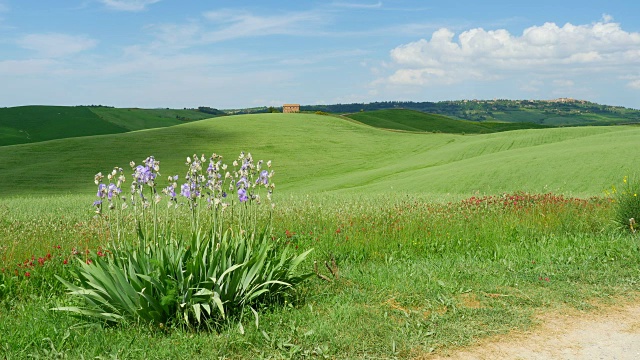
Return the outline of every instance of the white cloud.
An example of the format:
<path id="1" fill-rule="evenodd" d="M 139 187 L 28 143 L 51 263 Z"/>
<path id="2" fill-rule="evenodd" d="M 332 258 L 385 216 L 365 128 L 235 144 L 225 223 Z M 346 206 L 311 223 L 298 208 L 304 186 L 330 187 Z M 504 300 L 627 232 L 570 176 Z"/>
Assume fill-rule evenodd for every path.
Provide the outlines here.
<path id="1" fill-rule="evenodd" d="M 455 33 L 444 27 L 432 33 L 430 41 L 423 39 L 396 47 L 390 53 L 396 72 L 385 80 L 394 85 L 414 85 L 447 84 L 470 80 L 484 80 L 501 78 L 507 74 L 522 73 L 534 74 L 562 73 L 567 70 L 588 72 L 600 69 L 626 68 L 640 65 L 640 33 L 624 31 L 619 24 L 609 22 L 613 19 L 607 15 L 603 15 L 603 21 L 586 25 L 573 25 L 568 23 L 561 27 L 553 23 L 529 27 L 519 37 L 503 29 L 487 31 L 481 28 L 470 29 L 459 34 L 456 39 Z"/>
<path id="2" fill-rule="evenodd" d="M 31 34 L 23 36 L 17 40 L 17 44 L 23 48 L 35 51 L 41 56 L 47 58 L 56 58 L 74 54 L 96 47 L 97 41 L 85 36 L 78 36 L 56 33 L 47 33 L 45 34 Z"/>
<path id="3" fill-rule="evenodd" d="M 634 80 L 632 80 L 627 83 L 627 86 L 632 89 L 639 90 L 640 90 L 640 78 Z"/>
<path id="4" fill-rule="evenodd" d="M 219 27 L 217 30 L 211 31 L 202 35 L 202 39 L 206 42 L 215 42 L 239 38 L 255 36 L 278 35 L 295 35 L 310 34 L 310 26 L 314 23 L 318 23 L 323 21 L 319 13 L 309 12 L 302 12 L 284 13 L 277 15 L 263 16 L 255 15 L 251 13 L 226 10 L 220 10 L 222 11 L 208 12 L 204 14 L 205 18 Z"/>
<path id="5" fill-rule="evenodd" d="M 130 11 L 134 12 L 141 11 L 145 10 L 147 6 L 156 3 L 161 0 L 100 0 L 105 6 L 111 9 L 119 11 Z"/>

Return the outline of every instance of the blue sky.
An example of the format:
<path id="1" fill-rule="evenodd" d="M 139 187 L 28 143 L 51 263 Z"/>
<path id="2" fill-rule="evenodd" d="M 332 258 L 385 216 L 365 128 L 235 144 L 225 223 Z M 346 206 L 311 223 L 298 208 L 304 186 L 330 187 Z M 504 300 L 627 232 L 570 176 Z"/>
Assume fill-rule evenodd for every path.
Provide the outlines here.
<path id="1" fill-rule="evenodd" d="M 387 1 L 366 0 L 288 1 L 114 0 L 0 0 L 0 107 L 39 104 L 62 105 L 99 104 L 121 107 L 170 108 L 209 106 L 222 109 L 274 105 L 285 103 L 324 104 L 397 100 L 430 101 L 465 99 L 546 99 L 568 97 L 640 109 L 640 2 L 628 0 L 599 2 L 573 1 L 425 1 L 409 0 Z"/>

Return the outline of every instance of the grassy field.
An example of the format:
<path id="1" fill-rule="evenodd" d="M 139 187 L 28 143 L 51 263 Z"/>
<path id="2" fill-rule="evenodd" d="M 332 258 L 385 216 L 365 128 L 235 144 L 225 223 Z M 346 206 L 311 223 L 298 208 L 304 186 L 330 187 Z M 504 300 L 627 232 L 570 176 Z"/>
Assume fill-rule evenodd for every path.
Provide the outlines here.
<path id="1" fill-rule="evenodd" d="M 505 131 L 529 129 L 540 129 L 550 127 L 530 122 L 483 122 L 460 120 L 455 119 L 445 116 L 425 113 L 420 111 L 399 109 L 393 109 L 391 110 L 381 110 L 355 113 L 347 115 L 350 118 L 371 126 L 387 129 L 409 131 L 442 133 L 459 134 L 482 134 Z"/>
<path id="2" fill-rule="evenodd" d="M 125 128 L 130 131 L 164 127 L 182 124 L 189 121 L 200 120 L 213 117 L 212 115 L 193 110 L 161 109 L 143 109 L 133 108 L 129 109 L 97 107 L 90 109 L 100 118 L 111 123 Z"/>
<path id="3" fill-rule="evenodd" d="M 632 165 L 624 155 L 637 144 L 640 127 L 592 127 L 525 130 L 483 135 L 407 134 L 386 131 L 332 117 L 302 114 L 262 114 L 218 118 L 170 127 L 121 134 L 57 140 L 39 143 L 0 147 L 0 187 L 5 195 L 42 194 L 68 194 L 91 188 L 93 175 L 98 171 L 107 171 L 115 166 L 125 167 L 131 160 L 139 162 L 151 154 L 163 163 L 163 176 L 180 174 L 184 159 L 193 152 L 209 154 L 215 152 L 232 159 L 242 150 L 249 150 L 258 157 L 268 157 L 281 167 L 282 191 L 296 193 L 332 191 L 347 192 L 395 192 L 445 194 L 497 193 L 515 191 L 570 193 L 576 195 L 596 195 L 624 175 Z"/>
<path id="4" fill-rule="evenodd" d="M 212 119 L 157 129 L 0 147 L 0 357 L 5 358 L 256 358 L 419 358 L 470 344 L 483 337 L 534 327 L 533 313 L 567 308 L 591 309 L 612 303 L 619 297 L 633 298 L 639 289 L 640 240 L 614 223 L 616 205 L 602 191 L 622 182 L 623 176 L 634 172 L 628 154 L 640 140 L 640 128 L 630 126 L 538 129 L 478 135 L 408 133 L 387 131 L 333 117 L 305 114 L 263 114 Z M 101 219 L 93 218 L 94 175 L 154 155 L 161 163 L 160 187 L 166 186 L 165 176 L 184 173 L 186 155 L 217 152 L 232 161 L 241 150 L 251 151 L 255 159 L 274 160 L 275 210 L 256 213 L 261 223 L 272 222 L 274 243 L 297 252 L 314 249 L 302 268 L 312 272 L 314 259 L 320 264 L 319 273 L 332 281 L 313 276 L 286 301 L 261 308 L 257 328 L 252 315 L 230 321 L 226 327 L 205 331 L 134 323 L 112 326 L 47 310 L 68 303 L 64 288 L 52 275 L 69 276 L 69 262 L 109 248 L 108 234 Z M 340 276 L 332 276 L 323 264 L 335 258 Z"/>
<path id="5" fill-rule="evenodd" d="M 104 107 L 89 107 L 79 106 L 75 107 L 61 106 L 23 106 L 19 107 L 0 108 L 0 146 L 29 143 L 66 138 L 120 133 L 145 129 L 171 126 L 194 120 L 199 120 L 213 117 L 212 115 L 193 110 L 153 109 L 120 109 Z"/>
<path id="6" fill-rule="evenodd" d="M 468 120 L 476 122 L 495 121 L 499 122 L 530 123 L 553 126 L 567 126 L 633 124 L 640 122 L 640 111 L 635 109 L 612 106 L 583 101 L 560 102 L 541 100 L 517 100 L 496 99 L 492 100 L 454 100 L 435 102 L 421 102 L 401 101 L 324 105 L 308 105 L 302 106 L 302 111 L 322 111 L 331 113 L 344 114 L 389 109 L 407 109 L 419 111 L 430 114 L 437 114 L 460 120 Z"/>
<path id="7" fill-rule="evenodd" d="M 0 146 L 43 141 L 61 138 L 126 132 L 127 129 L 119 125 L 101 119 L 88 108 L 82 107 L 46 106 L 25 106 L 0 109 Z"/>

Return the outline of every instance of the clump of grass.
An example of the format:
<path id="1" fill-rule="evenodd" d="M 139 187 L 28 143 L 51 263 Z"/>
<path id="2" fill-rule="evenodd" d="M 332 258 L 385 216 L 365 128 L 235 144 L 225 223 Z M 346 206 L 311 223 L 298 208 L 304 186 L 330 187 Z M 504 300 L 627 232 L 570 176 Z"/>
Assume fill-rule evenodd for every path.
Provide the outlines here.
<path id="1" fill-rule="evenodd" d="M 607 191 L 606 194 L 611 196 L 615 210 L 615 217 L 614 221 L 621 227 L 629 228 L 632 232 L 636 232 L 639 226 L 637 222 L 640 222 L 640 181 L 634 176 L 623 176 L 622 186 L 618 189 L 614 184 L 611 188 L 611 192 Z"/>
<path id="2" fill-rule="evenodd" d="M 220 156 L 212 154 L 207 168 L 205 156 L 187 157 L 185 183 L 178 187 L 179 176 L 170 176 L 168 186 L 159 191 L 157 186 L 160 164 L 154 157 L 149 157 L 140 165 L 130 164 L 134 172 L 128 197 L 122 190 L 126 182 L 123 168 L 116 167 L 107 177 L 109 183 L 105 185 L 102 173 L 95 175 L 98 199 L 94 203 L 97 216 L 103 223 L 103 232 L 110 242 L 110 246 L 75 261 L 73 282 L 56 275 L 73 296 L 82 300 L 83 305 L 57 307 L 53 309 L 110 322 L 143 321 L 159 325 L 216 326 L 231 316 L 242 315 L 248 307 L 258 319 L 253 304 L 268 303 L 285 294 L 310 275 L 297 273 L 296 269 L 311 250 L 295 256 L 286 248 L 278 248 L 267 223 L 261 232 L 255 207 L 263 203 L 260 192 L 269 203 L 275 186 L 272 181 L 273 170 L 264 169 L 262 160 L 254 164 L 252 156 L 243 152 L 228 171 Z M 186 212 L 188 222 L 179 220 Z M 166 212 L 164 217 L 159 214 L 163 206 Z M 271 168 L 270 160 L 266 165 Z"/>

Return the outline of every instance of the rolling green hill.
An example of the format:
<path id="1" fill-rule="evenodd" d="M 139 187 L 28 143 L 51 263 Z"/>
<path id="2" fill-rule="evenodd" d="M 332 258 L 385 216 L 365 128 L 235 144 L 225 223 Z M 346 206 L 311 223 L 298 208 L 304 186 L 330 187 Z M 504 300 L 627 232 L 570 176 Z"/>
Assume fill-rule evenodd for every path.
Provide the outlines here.
<path id="1" fill-rule="evenodd" d="M 63 138 L 91 135 L 95 135 L 125 132 L 129 130 L 119 125 L 102 119 L 88 108 L 84 107 L 40 106 L 25 106 L 21 107 L 4 108 L 0 109 L 0 146 L 5 145 L 34 142 Z"/>
<path id="2" fill-rule="evenodd" d="M 22 107 L 0 108 L 0 146 L 36 142 L 56 139 L 119 133 L 145 129 L 171 126 L 183 123 L 187 121 L 199 120 L 213 117 L 214 115 L 192 110 L 154 109 L 123 109 L 103 107 L 92 107 L 80 106 L 76 107 L 58 106 L 20 106 Z"/>
<path id="3" fill-rule="evenodd" d="M 187 121 L 200 120 L 213 117 L 213 115 L 194 110 L 184 109 L 186 110 L 176 109 L 152 109 L 95 107 L 90 109 L 100 118 L 114 124 L 125 128 L 130 131 L 171 126 L 181 124 Z"/>
<path id="4" fill-rule="evenodd" d="M 161 161 L 161 174 L 165 176 L 184 173 L 184 159 L 195 152 L 209 155 L 215 151 L 232 160 L 241 150 L 252 152 L 255 158 L 273 159 L 279 192 L 308 194 L 330 191 L 358 193 L 394 193 L 447 194 L 498 193 L 507 191 L 556 192 L 578 195 L 596 195 L 632 170 L 627 154 L 640 142 L 640 128 L 631 126 L 607 127 L 558 128 L 514 131 L 474 136 L 391 132 L 333 117 L 305 114 L 261 114 L 217 118 L 169 127 L 126 133 L 54 140 L 36 143 L 0 147 L 0 196 L 14 195 L 72 193 L 93 194 L 93 175 L 99 171 L 108 171 L 114 166 L 126 167 L 130 160 L 139 162 L 151 154 Z"/>
<path id="5" fill-rule="evenodd" d="M 300 107 L 302 111 L 322 111 L 339 114 L 388 109 L 409 109 L 434 114 L 442 115 L 462 120 L 469 120 L 477 122 L 491 121 L 506 122 L 524 122 L 554 126 L 601 125 L 640 123 L 640 110 L 616 106 L 604 105 L 582 100 L 566 99 L 544 100 L 516 100 L 497 99 L 493 100 L 458 100 L 434 102 L 391 101 L 383 102 L 325 105 L 305 105 Z"/>
<path id="6" fill-rule="evenodd" d="M 514 130 L 548 128 L 548 126 L 530 123 L 486 122 L 478 122 L 453 119 L 446 116 L 426 113 L 414 110 L 398 109 L 390 109 L 386 110 L 379 110 L 367 112 L 359 112 L 347 115 L 347 117 L 368 125 L 381 128 L 397 130 L 425 132 L 436 132 L 456 134 L 481 134 Z"/>

